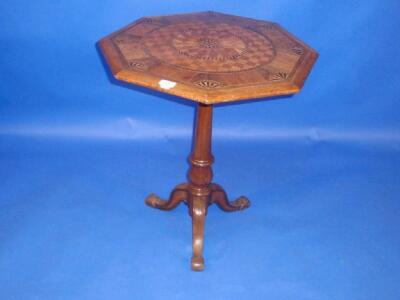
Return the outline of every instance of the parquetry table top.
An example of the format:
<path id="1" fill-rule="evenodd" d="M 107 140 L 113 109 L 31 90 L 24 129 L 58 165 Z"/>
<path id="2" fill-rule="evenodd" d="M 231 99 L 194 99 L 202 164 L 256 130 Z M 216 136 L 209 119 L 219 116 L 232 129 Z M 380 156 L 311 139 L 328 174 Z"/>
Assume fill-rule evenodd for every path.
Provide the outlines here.
<path id="1" fill-rule="evenodd" d="M 202 103 L 209 104 L 256 98 L 293 94 L 300 90 L 318 55 L 314 50 L 275 23 L 213 12 L 195 13 L 142 18 L 100 40 L 100 47 L 115 77 L 120 80 L 179 96 Z"/>

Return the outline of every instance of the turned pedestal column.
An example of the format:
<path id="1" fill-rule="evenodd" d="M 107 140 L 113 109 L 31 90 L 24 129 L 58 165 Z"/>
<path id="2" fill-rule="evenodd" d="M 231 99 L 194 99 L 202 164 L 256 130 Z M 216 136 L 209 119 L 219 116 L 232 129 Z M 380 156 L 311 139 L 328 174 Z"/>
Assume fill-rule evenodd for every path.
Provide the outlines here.
<path id="1" fill-rule="evenodd" d="M 188 174 L 188 178 L 189 182 L 180 184 L 172 191 L 168 200 L 163 200 L 155 194 L 149 195 L 146 199 L 146 203 L 152 207 L 164 210 L 170 210 L 176 207 L 179 203 L 183 202 L 187 204 L 189 209 L 189 213 L 192 218 L 192 240 L 193 254 L 191 262 L 192 269 L 198 271 L 204 269 L 204 259 L 202 254 L 204 241 L 204 232 L 205 218 L 208 206 L 215 202 L 221 209 L 229 212 L 246 209 L 250 204 L 249 200 L 244 196 L 240 197 L 234 201 L 229 202 L 226 194 L 222 187 L 215 183 L 212 183 L 213 174 L 211 166 L 214 160 L 211 150 L 212 134 L 212 117 L 213 105 L 198 104 L 193 141 L 193 150 L 189 158 L 190 166 Z"/>

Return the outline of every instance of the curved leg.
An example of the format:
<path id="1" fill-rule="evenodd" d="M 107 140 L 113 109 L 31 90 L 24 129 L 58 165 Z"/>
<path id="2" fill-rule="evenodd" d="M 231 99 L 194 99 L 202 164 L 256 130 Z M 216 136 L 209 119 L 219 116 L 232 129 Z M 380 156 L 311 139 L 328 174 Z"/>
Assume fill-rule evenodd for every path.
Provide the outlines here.
<path id="1" fill-rule="evenodd" d="M 244 196 L 242 196 L 233 201 L 230 202 L 223 188 L 217 184 L 213 183 L 212 185 L 211 183 L 211 203 L 216 203 L 222 210 L 230 212 L 241 210 L 243 210 L 249 207 L 250 205 L 250 201 Z"/>
<path id="2" fill-rule="evenodd" d="M 207 207 L 207 201 L 202 197 L 197 197 L 195 195 L 191 201 L 191 205 L 190 209 L 192 218 L 192 242 L 193 254 L 191 262 L 191 266 L 192 270 L 197 271 L 202 271 L 204 268 L 204 259 L 202 254 L 203 250 L 204 238 L 204 229 L 205 219 Z"/>
<path id="3" fill-rule="evenodd" d="M 171 210 L 178 206 L 181 202 L 186 202 L 189 196 L 188 184 L 184 183 L 175 187 L 173 191 L 172 191 L 168 200 L 168 201 L 162 199 L 156 195 L 155 194 L 151 194 L 146 198 L 145 203 L 151 207 L 163 210 Z"/>

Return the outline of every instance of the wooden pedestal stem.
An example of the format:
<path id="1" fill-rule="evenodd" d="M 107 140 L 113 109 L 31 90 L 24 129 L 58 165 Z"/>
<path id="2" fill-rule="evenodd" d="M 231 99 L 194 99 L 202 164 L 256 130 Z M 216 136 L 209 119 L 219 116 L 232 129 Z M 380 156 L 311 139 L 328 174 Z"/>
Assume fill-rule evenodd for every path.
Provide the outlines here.
<path id="1" fill-rule="evenodd" d="M 212 121 L 212 116 L 213 106 L 200 104 L 198 106 L 195 126 L 193 150 L 189 160 L 191 164 L 188 174 L 190 194 L 189 208 L 189 212 L 192 218 L 192 245 L 193 249 L 192 264 L 192 269 L 201 271 L 204 267 L 204 260 L 202 256 L 204 236 L 204 229 L 205 217 L 209 203 L 211 191 L 210 185 L 213 175 L 211 166 L 214 159 L 211 153 Z"/>
<path id="2" fill-rule="evenodd" d="M 192 240 L 193 254 L 191 262 L 192 270 L 199 271 L 204 269 L 204 259 L 202 255 L 203 250 L 205 217 L 207 213 L 207 209 L 210 204 L 215 203 L 222 209 L 226 211 L 233 211 L 242 210 L 250 206 L 250 202 L 246 197 L 242 196 L 234 201 L 229 202 L 226 194 L 222 187 L 212 182 L 213 174 L 211 166 L 214 160 L 211 150 L 212 126 L 212 117 L 213 105 L 198 104 L 196 116 L 193 145 L 193 150 L 189 158 L 190 166 L 188 174 L 189 183 L 184 183 L 177 186 L 171 193 L 170 197 L 166 202 L 153 193 L 146 198 L 146 204 L 152 207 L 164 210 L 170 210 L 174 208 L 181 202 L 187 203 L 189 209 L 189 213 L 192 218 Z"/>
<path id="3" fill-rule="evenodd" d="M 206 196 L 210 195 L 210 185 L 213 175 L 211 166 L 214 160 L 211 151 L 212 121 L 212 116 L 213 106 L 200 104 L 198 106 L 195 126 L 193 150 L 189 158 L 191 165 L 188 174 L 190 185 L 191 194 L 198 196 Z"/>

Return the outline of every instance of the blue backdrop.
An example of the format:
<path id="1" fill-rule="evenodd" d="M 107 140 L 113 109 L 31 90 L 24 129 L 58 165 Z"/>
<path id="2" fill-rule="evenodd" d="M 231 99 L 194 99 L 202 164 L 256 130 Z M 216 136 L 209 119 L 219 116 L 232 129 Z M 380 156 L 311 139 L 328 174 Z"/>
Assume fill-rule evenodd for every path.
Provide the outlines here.
<path id="1" fill-rule="evenodd" d="M 0 8 L 0 299 L 230 299 L 332 300 L 337 299 L 400 299 L 400 119 L 399 114 L 400 76 L 400 0 L 333 1 L 305 0 L 202 1 L 66 0 L 1 0 Z M 142 202 L 150 191 L 166 196 L 174 185 L 185 180 L 194 110 L 190 102 L 117 84 L 110 79 L 95 46 L 97 40 L 142 16 L 197 11 L 210 10 L 276 21 L 317 50 L 320 57 L 302 92 L 296 96 L 275 101 L 255 101 L 215 108 L 214 129 L 215 181 L 223 185 L 232 197 L 246 194 L 252 201 L 252 208 L 241 213 L 226 214 L 211 206 L 206 222 L 205 258 L 206 270 L 201 273 L 190 272 L 189 265 L 191 250 L 191 222 L 183 206 L 168 214 L 150 209 Z"/>

